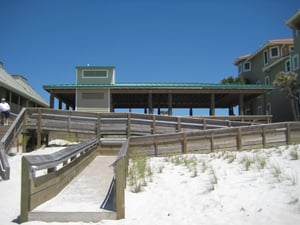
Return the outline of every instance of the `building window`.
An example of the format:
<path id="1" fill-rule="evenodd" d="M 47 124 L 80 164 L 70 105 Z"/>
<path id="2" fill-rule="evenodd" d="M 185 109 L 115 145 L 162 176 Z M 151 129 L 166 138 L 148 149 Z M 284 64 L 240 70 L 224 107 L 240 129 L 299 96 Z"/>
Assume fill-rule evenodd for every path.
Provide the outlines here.
<path id="1" fill-rule="evenodd" d="M 267 114 L 270 115 L 272 114 L 271 105 L 271 103 L 267 103 Z"/>
<path id="2" fill-rule="evenodd" d="M 265 79 L 265 83 L 266 85 L 270 85 L 270 80 L 269 76 L 266 76 Z"/>
<path id="3" fill-rule="evenodd" d="M 242 73 L 242 64 L 239 64 L 238 69 L 239 74 Z"/>
<path id="4" fill-rule="evenodd" d="M 252 71 L 251 70 L 251 63 L 249 62 L 245 62 L 244 65 L 244 72 Z"/>
<path id="5" fill-rule="evenodd" d="M 285 72 L 287 73 L 291 72 L 291 61 L 290 60 L 286 60 L 285 63 Z"/>
<path id="6" fill-rule="evenodd" d="M 297 54 L 293 56 L 292 59 L 293 65 L 293 69 L 294 71 L 298 69 L 299 69 L 299 55 Z"/>
<path id="7" fill-rule="evenodd" d="M 263 55 L 264 59 L 264 65 L 267 65 L 268 63 L 268 51 L 266 51 L 268 50 L 264 51 Z"/>
<path id="8" fill-rule="evenodd" d="M 289 46 L 289 53 L 292 53 L 294 50 L 294 46 Z"/>
<path id="9" fill-rule="evenodd" d="M 100 100 L 104 99 L 104 93 L 98 92 L 96 93 L 89 92 L 85 93 L 80 94 L 82 95 L 82 99 L 85 100 L 100 99 Z"/>
<path id="10" fill-rule="evenodd" d="M 262 107 L 260 106 L 258 106 L 257 110 L 257 114 L 260 115 L 264 114 L 262 112 Z"/>
<path id="11" fill-rule="evenodd" d="M 108 76 L 108 71 L 106 70 L 83 70 L 83 78 L 107 78 Z"/>
<path id="12" fill-rule="evenodd" d="M 279 48 L 277 47 L 272 47 L 270 51 L 270 57 L 273 58 L 280 56 L 279 55 Z"/>

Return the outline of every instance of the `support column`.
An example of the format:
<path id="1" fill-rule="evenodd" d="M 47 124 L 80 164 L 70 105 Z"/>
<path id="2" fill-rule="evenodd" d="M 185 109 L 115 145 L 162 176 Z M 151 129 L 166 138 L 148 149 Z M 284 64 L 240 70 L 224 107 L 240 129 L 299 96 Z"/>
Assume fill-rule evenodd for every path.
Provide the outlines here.
<path id="1" fill-rule="evenodd" d="M 263 98 L 263 115 L 269 115 L 267 104 L 267 97 L 266 93 L 264 93 Z"/>
<path id="2" fill-rule="evenodd" d="M 243 93 L 240 93 L 239 98 L 239 115 L 244 115 L 244 106 Z"/>
<path id="3" fill-rule="evenodd" d="M 50 96 L 50 108 L 54 109 L 54 96 L 52 93 Z"/>
<path id="4" fill-rule="evenodd" d="M 152 99 L 152 95 L 151 90 L 148 94 L 148 102 L 149 114 L 153 114 L 153 106 Z"/>
<path id="5" fill-rule="evenodd" d="M 62 108 L 62 101 L 60 100 L 59 99 L 58 108 L 59 109 L 61 110 Z"/>
<path id="6" fill-rule="evenodd" d="M 229 114 L 230 116 L 234 115 L 234 110 L 232 106 L 230 107 L 229 107 L 228 111 L 229 109 Z"/>
<path id="7" fill-rule="evenodd" d="M 110 107 L 109 111 L 112 112 L 114 112 L 114 106 L 112 93 L 110 91 L 110 96 L 109 101 Z"/>
<path id="8" fill-rule="evenodd" d="M 215 114 L 215 94 L 213 93 L 211 93 L 210 100 L 210 116 L 214 116 Z"/>
<path id="9" fill-rule="evenodd" d="M 192 116 L 193 116 L 193 108 L 191 106 L 189 110 L 189 115 Z"/>
<path id="10" fill-rule="evenodd" d="M 169 91 L 168 96 L 168 114 L 169 116 L 172 115 L 172 95 Z"/>

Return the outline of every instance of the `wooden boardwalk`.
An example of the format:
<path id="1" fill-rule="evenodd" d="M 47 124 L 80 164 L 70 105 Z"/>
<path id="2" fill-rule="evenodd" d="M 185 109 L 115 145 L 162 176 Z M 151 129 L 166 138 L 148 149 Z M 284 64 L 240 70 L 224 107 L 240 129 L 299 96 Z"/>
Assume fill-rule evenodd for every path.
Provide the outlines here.
<path id="1" fill-rule="evenodd" d="M 36 220 L 51 222 L 55 221 L 60 222 L 80 221 L 85 222 L 96 222 L 102 219 L 115 219 L 116 215 L 115 211 L 107 210 L 100 207 L 106 198 L 114 175 L 113 170 L 110 166 L 117 156 L 97 156 L 79 175 L 72 180 L 70 184 L 65 187 L 57 196 L 35 208 L 28 216 L 29 221 Z"/>

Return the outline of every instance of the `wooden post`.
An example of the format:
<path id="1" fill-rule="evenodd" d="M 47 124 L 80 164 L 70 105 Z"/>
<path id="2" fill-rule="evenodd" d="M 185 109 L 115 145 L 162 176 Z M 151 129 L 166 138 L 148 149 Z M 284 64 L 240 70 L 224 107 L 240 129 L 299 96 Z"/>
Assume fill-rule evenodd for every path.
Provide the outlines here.
<path id="1" fill-rule="evenodd" d="M 262 127 L 262 135 L 261 133 L 262 137 L 262 142 L 263 148 L 266 148 L 266 140 L 265 127 Z"/>
<path id="2" fill-rule="evenodd" d="M 177 119 L 177 132 L 181 132 L 181 119 L 179 116 Z"/>
<path id="3" fill-rule="evenodd" d="M 168 94 L 168 115 L 171 116 L 172 114 L 172 95 L 170 91 Z"/>
<path id="4" fill-rule="evenodd" d="M 152 125 L 151 134 L 155 134 L 156 132 L 156 117 L 154 114 L 152 117 L 153 122 L 152 120 Z"/>
<path id="5" fill-rule="evenodd" d="M 127 137 L 128 139 L 131 135 L 131 113 L 128 113 L 127 124 Z"/>
<path id="6" fill-rule="evenodd" d="M 97 125 L 96 130 L 96 136 L 98 140 L 101 138 L 101 115 L 99 112 L 97 116 L 97 120 L 96 127 Z"/>
<path id="7" fill-rule="evenodd" d="M 290 144 L 291 140 L 290 127 L 290 123 L 286 123 L 286 144 Z"/>
<path id="8" fill-rule="evenodd" d="M 210 100 L 210 116 L 214 116 L 215 114 L 215 94 L 213 93 L 211 93 Z"/>
<path id="9" fill-rule="evenodd" d="M 41 147 L 41 131 L 42 121 L 42 117 L 41 112 L 42 114 L 40 107 L 38 110 L 37 126 L 37 145 L 36 147 L 37 149 Z"/>
<path id="10" fill-rule="evenodd" d="M 158 154 L 158 149 L 157 142 L 154 137 L 154 143 L 153 141 L 154 149 L 154 155 L 157 156 Z"/>
<path id="11" fill-rule="evenodd" d="M 213 132 L 211 132 L 210 139 L 210 149 L 212 153 L 214 150 L 214 136 Z"/>
<path id="12" fill-rule="evenodd" d="M 187 154 L 187 134 L 185 133 L 183 133 L 182 149 L 182 153 L 185 154 Z"/>
<path id="13" fill-rule="evenodd" d="M 117 163 L 115 167 L 115 174 L 116 184 L 115 182 L 116 188 L 116 200 L 115 204 L 116 214 L 116 219 L 121 219 L 125 218 L 125 195 L 124 190 L 125 186 L 124 183 L 126 182 L 125 165 L 125 160 L 126 159 L 122 158 Z"/>
<path id="14" fill-rule="evenodd" d="M 237 131 L 236 141 L 237 143 L 237 150 L 240 150 L 238 151 L 242 150 L 242 143 L 241 128 L 239 127 L 238 126 Z"/>
<path id="15" fill-rule="evenodd" d="M 20 211 L 20 221 L 21 223 L 29 221 L 28 220 L 28 213 L 30 209 L 29 208 L 31 203 L 30 202 L 30 187 L 29 170 L 29 166 L 27 160 L 26 160 L 23 155 L 22 159 L 22 163 L 21 168 L 22 168 L 21 172 L 21 192 Z"/>

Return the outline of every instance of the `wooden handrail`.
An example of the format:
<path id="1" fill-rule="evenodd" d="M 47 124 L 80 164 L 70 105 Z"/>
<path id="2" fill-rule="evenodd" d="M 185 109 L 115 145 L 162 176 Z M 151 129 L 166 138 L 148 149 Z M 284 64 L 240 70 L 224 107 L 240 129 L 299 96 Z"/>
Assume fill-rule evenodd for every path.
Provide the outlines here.
<path id="1" fill-rule="evenodd" d="M 28 213 L 42 203 L 52 198 L 58 193 L 77 175 L 95 158 L 99 142 L 97 138 L 95 138 L 90 140 L 64 148 L 63 150 L 47 155 L 28 155 L 22 157 L 21 198 L 21 215 L 20 217 L 22 223 L 28 220 Z M 37 173 L 42 170 L 44 173 Z"/>
<path id="2" fill-rule="evenodd" d="M 25 112 L 25 108 L 23 108 L 14 121 L 8 130 L 2 138 L 0 142 L 0 175 L 4 180 L 8 180 L 10 177 L 10 166 L 7 157 L 7 153 L 10 148 L 20 133 L 22 129 L 24 120 Z"/>

